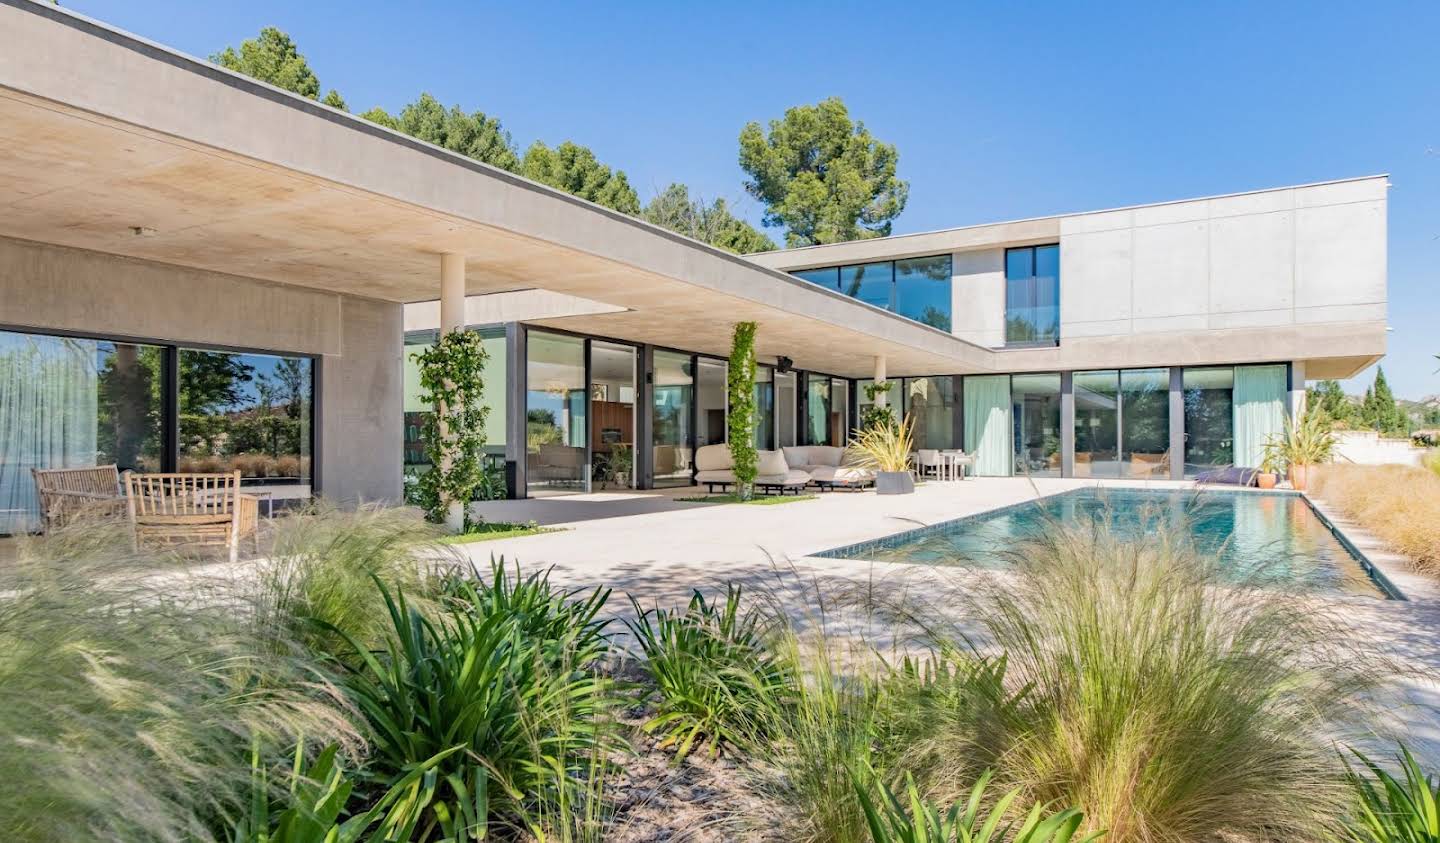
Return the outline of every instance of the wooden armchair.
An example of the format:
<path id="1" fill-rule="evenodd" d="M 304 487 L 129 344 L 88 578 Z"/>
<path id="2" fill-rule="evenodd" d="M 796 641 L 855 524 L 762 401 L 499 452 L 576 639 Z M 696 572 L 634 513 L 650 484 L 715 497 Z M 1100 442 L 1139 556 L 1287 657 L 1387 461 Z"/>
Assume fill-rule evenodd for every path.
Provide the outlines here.
<path id="1" fill-rule="evenodd" d="M 122 517 L 126 511 L 125 498 L 122 490 L 117 465 L 111 465 L 58 469 L 32 469 L 40 510 L 42 531 L 47 533 L 80 520 L 92 518 L 102 520 Z"/>
<path id="2" fill-rule="evenodd" d="M 220 474 L 137 474 L 128 472 L 124 474 L 127 510 L 134 532 L 134 542 L 137 549 L 142 542 L 170 545 L 203 546 L 226 546 L 231 562 L 237 561 L 240 539 L 250 536 L 258 553 L 259 498 L 240 493 L 241 471 Z"/>

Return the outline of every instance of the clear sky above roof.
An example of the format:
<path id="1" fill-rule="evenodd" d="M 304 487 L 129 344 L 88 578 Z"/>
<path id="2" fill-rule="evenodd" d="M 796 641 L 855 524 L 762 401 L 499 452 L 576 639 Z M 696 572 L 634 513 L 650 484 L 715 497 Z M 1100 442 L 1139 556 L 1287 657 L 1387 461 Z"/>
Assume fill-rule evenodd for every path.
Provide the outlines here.
<path id="1" fill-rule="evenodd" d="M 536 139 L 585 143 L 605 162 L 625 170 L 644 201 L 671 181 L 683 181 L 706 197 L 728 197 L 758 223 L 759 207 L 743 198 L 736 137 L 746 121 L 778 117 L 786 107 L 838 94 L 880 139 L 895 143 L 912 192 L 896 233 L 1175 199 L 1390 172 L 1390 352 L 1383 364 L 1395 392 L 1410 399 L 1440 392 L 1440 189 L 1440 3 L 1215 3 L 1182 8 L 1173 4 L 622 3 L 611 4 L 346 2 L 209 4 L 170 0 L 61 0 L 65 6 L 188 53 L 206 56 L 274 24 L 292 34 L 326 88 L 337 88 L 356 112 L 378 105 L 394 111 L 421 92 L 499 117 L 522 148 Z M 1373 369 L 1348 388 L 1359 393 L 1373 376 Z"/>

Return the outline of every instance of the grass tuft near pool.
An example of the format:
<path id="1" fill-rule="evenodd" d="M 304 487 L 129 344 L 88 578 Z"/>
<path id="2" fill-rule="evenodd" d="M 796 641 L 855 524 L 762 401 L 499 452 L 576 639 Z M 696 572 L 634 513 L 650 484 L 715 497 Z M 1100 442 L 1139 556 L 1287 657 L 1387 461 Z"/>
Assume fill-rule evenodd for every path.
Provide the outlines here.
<path id="1" fill-rule="evenodd" d="M 1400 597 L 1399 592 L 1362 558 L 1347 547 L 1303 497 L 1297 494 L 1202 490 L 1084 489 L 1059 494 L 816 554 L 820 557 L 858 559 L 883 562 L 1004 568 L 1017 553 L 1026 553 L 1026 544 L 1057 525 L 1105 528 L 1124 538 L 1141 539 L 1148 535 L 1178 535 L 1188 539 L 1199 552 L 1216 559 L 1225 578 L 1236 583 L 1277 587 L 1298 591 L 1377 597 Z"/>

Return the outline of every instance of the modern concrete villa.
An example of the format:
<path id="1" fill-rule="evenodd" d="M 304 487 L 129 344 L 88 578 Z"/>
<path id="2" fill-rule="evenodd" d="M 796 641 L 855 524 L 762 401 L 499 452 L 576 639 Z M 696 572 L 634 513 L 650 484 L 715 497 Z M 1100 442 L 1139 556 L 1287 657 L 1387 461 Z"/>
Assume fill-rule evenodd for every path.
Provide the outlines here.
<path id="1" fill-rule="evenodd" d="M 738 257 L 45 4 L 0 1 L 0 528 L 18 532 L 35 518 L 30 469 L 95 463 L 156 471 L 224 463 L 274 500 L 321 494 L 336 501 L 399 500 L 405 471 L 422 463 L 413 352 L 440 331 L 468 325 L 487 339 L 490 451 L 512 498 L 589 491 L 596 462 L 628 448 L 636 489 L 691 484 L 697 447 L 725 441 L 726 359 L 736 321 L 757 322 L 759 447 L 844 444 L 876 379 L 890 383 L 889 402 L 914 418 L 919 448 L 967 450 L 979 475 L 1182 480 L 1215 466 L 1258 465 L 1260 445 L 1301 405 L 1306 379 L 1353 377 L 1386 353 L 1386 176 L 975 226 Z M 243 461 L 242 437 L 268 444 Z"/>

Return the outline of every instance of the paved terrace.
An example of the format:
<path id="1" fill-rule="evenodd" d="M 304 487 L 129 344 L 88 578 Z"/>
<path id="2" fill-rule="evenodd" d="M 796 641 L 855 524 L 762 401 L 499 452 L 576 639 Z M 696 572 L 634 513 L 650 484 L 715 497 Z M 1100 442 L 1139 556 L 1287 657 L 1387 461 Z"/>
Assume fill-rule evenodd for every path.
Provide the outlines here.
<path id="1" fill-rule="evenodd" d="M 714 589 L 731 580 L 745 583 L 790 602 L 802 613 L 812 606 L 815 589 L 863 588 L 920 596 L 959 585 L 975 574 L 955 569 L 809 557 L 814 553 L 1085 486 L 1168 488 L 1194 488 L 1192 483 L 1161 482 L 1143 483 L 1065 479 L 986 478 L 956 483 L 925 483 L 913 495 L 895 496 L 841 492 L 822 494 L 815 500 L 771 506 L 683 503 L 674 498 L 700 494 L 692 488 L 653 492 L 617 491 L 475 505 L 476 513 L 492 521 L 531 521 L 564 528 L 562 532 L 462 546 L 462 551 L 483 567 L 493 554 L 531 569 L 554 565 L 554 579 L 575 587 L 603 585 L 616 589 L 611 608 L 624 612 L 623 594 L 634 595 L 643 605 L 684 603 L 694 587 Z M 1409 674 L 1397 683 L 1398 696 L 1389 723 L 1421 755 L 1440 765 L 1440 760 L 1440 635 L 1440 584 L 1407 572 L 1403 559 L 1384 552 L 1377 541 L 1330 515 L 1410 598 L 1404 601 L 1338 597 L 1323 600 L 1356 630 L 1355 640 Z M 1389 753 L 1390 743 L 1377 739 L 1374 752 Z M 877 637 L 872 624 L 865 632 L 874 641 Z"/>

